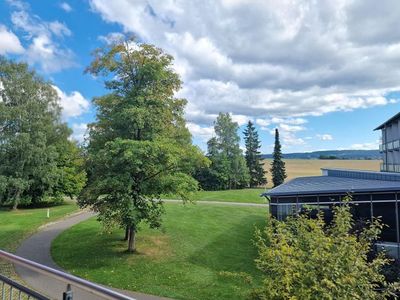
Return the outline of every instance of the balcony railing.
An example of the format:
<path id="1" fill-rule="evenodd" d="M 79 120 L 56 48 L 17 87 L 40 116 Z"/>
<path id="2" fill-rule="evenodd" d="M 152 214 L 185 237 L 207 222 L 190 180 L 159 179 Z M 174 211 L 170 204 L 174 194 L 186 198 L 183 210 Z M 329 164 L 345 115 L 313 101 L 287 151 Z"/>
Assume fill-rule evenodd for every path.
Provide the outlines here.
<path id="1" fill-rule="evenodd" d="M 0 299 L 12 299 L 10 300 L 16 299 L 21 300 L 25 299 L 40 300 L 50 300 L 50 299 L 24 286 L 20 284 L 15 281 L 8 278 L 0 274 L 0 284 L 1 288 L 0 293 Z"/>
<path id="2" fill-rule="evenodd" d="M 388 143 L 383 143 L 379 145 L 379 151 L 381 152 L 397 150 L 400 150 L 400 140 L 393 140 L 395 141 L 386 142 Z"/>
<path id="3" fill-rule="evenodd" d="M 97 299 L 129 300 L 135 300 L 135 299 L 122 294 L 110 289 L 69 274 L 51 268 L 23 258 L 4 251 L 0 250 L 0 259 L 4 259 L 8 262 L 20 267 L 26 268 L 40 274 L 46 275 L 49 278 L 55 279 L 64 284 L 65 289 L 59 296 L 51 295 L 52 298 L 73 300 L 72 288 L 89 293 Z M 46 291 L 36 292 L 0 274 L 0 299 L 25 299 L 48 300 L 50 299 L 45 296 L 40 293 L 46 294 Z M 80 299 L 87 299 L 84 297 Z"/>
<path id="4" fill-rule="evenodd" d="M 400 172 L 400 164 L 389 164 L 381 163 L 380 168 L 381 171 L 384 172 Z"/>

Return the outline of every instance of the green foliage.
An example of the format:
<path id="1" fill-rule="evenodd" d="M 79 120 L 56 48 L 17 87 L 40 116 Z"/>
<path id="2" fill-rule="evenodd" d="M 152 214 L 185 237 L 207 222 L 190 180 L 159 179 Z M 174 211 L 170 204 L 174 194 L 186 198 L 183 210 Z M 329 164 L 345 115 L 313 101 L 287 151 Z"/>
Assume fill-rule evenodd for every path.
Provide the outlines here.
<path id="1" fill-rule="evenodd" d="M 105 82 L 106 87 L 110 89 L 110 93 L 93 100 L 97 110 L 97 121 L 89 126 L 87 157 L 88 184 L 79 198 L 80 206 L 90 206 L 99 213 L 99 218 L 106 227 L 117 226 L 129 228 L 130 236 L 129 250 L 134 250 L 132 240 L 141 223 L 146 221 L 152 227 L 160 227 L 163 208 L 160 198 L 161 193 L 175 193 L 186 199 L 190 194 L 198 189 L 197 183 L 192 177 L 195 167 L 206 166 L 208 162 L 199 149 L 192 145 L 190 133 L 185 126 L 184 114 L 185 99 L 177 99 L 174 95 L 180 88 L 181 82 L 178 76 L 172 69 L 172 57 L 152 45 L 137 43 L 133 39 L 125 41 L 118 41 L 104 49 L 98 49 L 88 71 L 97 76 L 102 75 L 110 79 Z"/>
<path id="2" fill-rule="evenodd" d="M 61 198 L 62 189 L 57 189 L 60 179 L 60 169 L 65 166 L 59 160 L 61 155 L 64 151 L 60 145 L 65 144 L 71 132 L 60 119 L 60 112 L 59 99 L 56 92 L 50 84 L 41 78 L 24 63 L 15 63 L 0 57 L 0 162 L 0 204 L 12 205 L 15 209 L 20 204 L 36 204 L 50 197 Z"/>
<path id="3" fill-rule="evenodd" d="M 282 159 L 281 146 L 279 138 L 279 133 L 278 129 L 275 129 L 275 142 L 273 154 L 273 160 L 271 164 L 271 170 L 272 179 L 274 187 L 275 187 L 283 183 L 286 177 L 287 177 L 285 168 L 285 164 Z"/>
<path id="4" fill-rule="evenodd" d="M 250 177 L 242 151 L 239 146 L 240 137 L 237 132 L 239 127 L 237 123 L 232 121 L 231 116 L 227 113 L 220 113 L 214 123 L 214 128 L 216 135 L 208 141 L 208 151 L 207 156 L 211 162 L 210 168 L 203 168 L 197 171 L 196 176 L 204 190 L 220 190 L 242 188 L 247 187 L 249 183 Z"/>
<path id="5" fill-rule="evenodd" d="M 350 206 L 345 201 L 342 205 L 334 207 L 334 218 L 330 225 L 326 226 L 321 213 L 314 220 L 305 215 L 289 218 L 284 223 L 271 218 L 263 232 L 256 231 L 256 242 L 259 252 L 259 257 L 256 261 L 257 267 L 263 272 L 263 282 L 262 287 L 255 290 L 252 295 L 252 299 L 374 299 L 386 299 L 400 287 L 397 283 L 388 284 L 381 272 L 383 266 L 387 265 L 390 261 L 381 254 L 371 260 L 367 260 L 373 242 L 381 232 L 382 224 L 376 220 L 360 231 L 352 234 L 354 221 L 350 212 Z"/>
<path id="6" fill-rule="evenodd" d="M 81 191 L 85 185 L 87 180 L 86 175 L 84 168 L 84 157 L 82 149 L 76 144 L 76 142 L 65 139 L 56 146 L 58 146 L 59 156 L 57 161 L 58 169 L 58 183 L 54 189 L 55 194 L 70 196 L 71 200 L 74 196 L 78 196 Z"/>
<path id="7" fill-rule="evenodd" d="M 245 140 L 246 151 L 245 152 L 245 156 L 247 167 L 249 171 L 250 181 L 250 187 L 255 187 L 265 185 L 267 184 L 267 180 L 265 176 L 265 172 L 263 167 L 263 163 L 261 163 L 260 154 L 261 143 L 260 143 L 258 134 L 255 127 L 251 121 L 249 121 L 244 132 Z"/>

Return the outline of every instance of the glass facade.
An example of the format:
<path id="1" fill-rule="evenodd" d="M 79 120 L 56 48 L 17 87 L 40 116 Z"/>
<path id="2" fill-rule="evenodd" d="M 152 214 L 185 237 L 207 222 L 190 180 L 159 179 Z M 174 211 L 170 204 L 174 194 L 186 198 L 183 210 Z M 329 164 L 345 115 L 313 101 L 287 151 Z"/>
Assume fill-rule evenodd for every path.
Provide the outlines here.
<path id="1" fill-rule="evenodd" d="M 400 213 L 400 190 L 399 192 L 383 193 L 353 194 L 352 199 L 350 203 L 351 211 L 354 217 L 356 223 L 363 223 L 369 221 L 373 218 L 379 218 L 385 225 L 380 236 L 380 242 L 396 243 L 400 248 L 400 223 L 399 219 Z M 333 194 L 331 195 L 320 195 L 280 197 L 271 197 L 270 202 L 270 213 L 279 220 L 284 220 L 289 216 L 295 215 L 307 211 L 311 216 L 316 214 L 318 211 L 322 211 L 326 222 L 331 222 L 333 217 L 332 212 L 333 205 L 340 205 L 342 200 L 347 195 Z"/>

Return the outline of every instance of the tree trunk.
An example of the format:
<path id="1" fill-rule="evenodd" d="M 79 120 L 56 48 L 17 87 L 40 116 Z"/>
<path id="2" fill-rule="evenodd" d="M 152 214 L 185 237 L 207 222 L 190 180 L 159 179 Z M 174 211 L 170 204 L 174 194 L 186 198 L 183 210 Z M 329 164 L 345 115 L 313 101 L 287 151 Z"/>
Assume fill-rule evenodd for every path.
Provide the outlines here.
<path id="1" fill-rule="evenodd" d="M 136 234 L 135 227 L 133 226 L 132 225 L 129 229 L 128 249 L 128 252 L 135 252 L 136 250 L 135 236 Z"/>
<path id="2" fill-rule="evenodd" d="M 126 241 L 128 241 L 129 237 L 129 228 L 130 227 L 126 226 L 125 231 L 125 236 L 123 240 Z"/>
<path id="3" fill-rule="evenodd" d="M 15 195 L 13 206 L 13 208 L 11 209 L 15 210 L 19 207 L 18 206 L 20 198 L 20 191 L 18 190 Z"/>

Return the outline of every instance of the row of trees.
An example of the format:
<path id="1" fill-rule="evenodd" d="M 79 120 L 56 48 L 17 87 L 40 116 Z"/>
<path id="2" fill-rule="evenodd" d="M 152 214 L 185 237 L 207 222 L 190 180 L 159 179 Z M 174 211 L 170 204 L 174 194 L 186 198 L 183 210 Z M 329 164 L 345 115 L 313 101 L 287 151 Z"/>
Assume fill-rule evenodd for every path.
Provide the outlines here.
<path id="1" fill-rule="evenodd" d="M 60 119 L 60 108 L 57 93 L 49 82 L 45 81 L 33 71 L 28 69 L 27 65 L 23 63 L 15 63 L 0 56 L 0 205 L 10 205 L 15 209 L 21 204 L 32 204 L 36 205 L 44 201 L 62 201 L 64 194 L 72 197 L 78 195 L 85 183 L 86 179 L 81 151 L 74 142 L 70 141 L 71 130 Z"/>
<path id="2" fill-rule="evenodd" d="M 260 152 L 261 144 L 257 131 L 253 123 L 249 121 L 244 131 L 245 151 L 244 155 L 239 145 L 240 139 L 238 134 L 239 126 L 231 117 L 229 113 L 220 113 L 214 123 L 215 136 L 210 139 L 207 143 L 207 156 L 211 162 L 210 166 L 197 170 L 195 176 L 204 190 L 221 190 L 265 186 L 267 183 L 266 172 L 262 161 Z M 270 171 L 272 176 L 273 185 L 277 186 L 283 183 L 286 177 L 285 164 L 282 159 L 282 154 L 278 128 L 275 131 L 275 143 L 272 162 Z"/>

